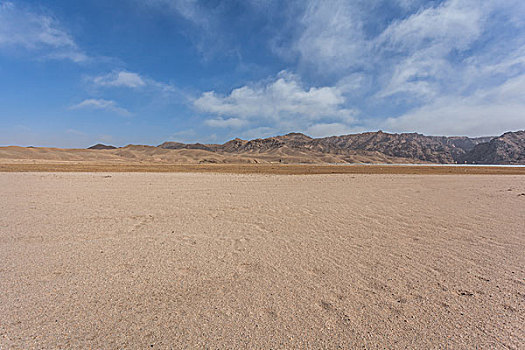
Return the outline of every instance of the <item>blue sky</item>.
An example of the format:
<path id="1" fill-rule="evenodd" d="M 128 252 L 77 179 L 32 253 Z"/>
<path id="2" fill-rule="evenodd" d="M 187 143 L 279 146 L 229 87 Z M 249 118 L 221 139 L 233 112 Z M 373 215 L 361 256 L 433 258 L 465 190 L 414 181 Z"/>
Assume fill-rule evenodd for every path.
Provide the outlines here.
<path id="1" fill-rule="evenodd" d="M 221 143 L 234 137 L 249 138 L 263 137 L 295 131 L 318 137 L 367 131 L 414 132 L 437 135 L 497 135 L 509 130 L 525 129 L 525 0 L 329 0 L 276 1 L 272 0 L 207 1 L 187 0 L 50 0 L 44 1 L 0 0 L 0 145 L 85 147 L 98 142 L 120 145 L 132 143 L 155 145 L 167 140 L 187 142 Z"/>

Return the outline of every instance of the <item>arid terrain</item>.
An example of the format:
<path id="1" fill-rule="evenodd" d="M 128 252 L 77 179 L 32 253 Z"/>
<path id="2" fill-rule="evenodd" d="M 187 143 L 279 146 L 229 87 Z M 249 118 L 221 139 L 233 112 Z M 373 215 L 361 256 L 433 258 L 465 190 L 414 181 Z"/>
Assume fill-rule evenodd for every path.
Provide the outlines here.
<path id="1" fill-rule="evenodd" d="M 392 134 L 379 131 L 321 138 L 313 138 L 300 133 L 294 133 L 261 139 L 246 140 L 238 139 L 231 140 L 223 144 L 187 144 L 176 142 L 165 142 L 157 146 L 139 145 L 129 145 L 119 148 L 109 145 L 97 144 L 85 149 L 66 149 L 43 147 L 20 147 L 14 146 L 0 147 L 0 163 L 54 163 L 61 162 L 117 164 L 133 163 L 176 164 L 341 164 L 361 163 L 382 164 L 482 164 L 505 165 L 525 165 L 525 131 L 508 132 L 498 137 L 480 137 L 476 138 L 462 137 L 428 136 L 415 133 Z"/>
<path id="2" fill-rule="evenodd" d="M 426 175 L 525 175 L 525 166 L 461 166 L 453 165 L 449 166 L 431 165 L 398 165 L 392 164 L 388 165 L 374 164 L 334 165 L 318 164 L 240 164 L 236 163 L 226 164 L 168 164 L 140 162 L 70 162 L 36 162 L 32 163 L 26 162 L 0 162 L 0 172 L 139 172 L 162 173 L 178 173 L 183 172 L 206 173 L 247 174 L 309 175 L 316 174 L 401 174 Z"/>
<path id="3" fill-rule="evenodd" d="M 0 350 L 270 349 L 525 350 L 525 0 L 245 0 L 47 0 L 0 0 Z"/>
<path id="4" fill-rule="evenodd" d="M 0 172 L 0 345 L 1 349 L 82 348 L 381 348 L 520 349 L 525 342 L 525 180 L 521 175 L 411 175 L 416 167 L 356 167 L 352 169 L 385 169 L 383 174 L 355 173 L 288 176 L 269 173 L 314 173 L 351 167 L 304 167 L 302 172 L 298 166 L 239 167 L 234 169 L 207 165 L 197 169 L 214 173 L 186 173 L 106 172 L 124 168 L 98 165 L 97 172 L 51 172 L 55 166 L 61 170 L 80 171 L 90 164 L 4 164 L 2 170 L 48 170 L 44 172 Z M 438 169 L 464 169 L 457 167 L 434 167 Z"/>

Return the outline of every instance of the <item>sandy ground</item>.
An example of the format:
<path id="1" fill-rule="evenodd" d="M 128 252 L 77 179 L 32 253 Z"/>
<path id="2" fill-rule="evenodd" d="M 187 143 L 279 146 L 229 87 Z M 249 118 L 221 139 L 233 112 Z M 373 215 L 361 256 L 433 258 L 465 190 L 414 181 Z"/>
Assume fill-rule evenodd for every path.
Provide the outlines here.
<path id="1" fill-rule="evenodd" d="M 396 175 L 319 175 L 301 176 L 175 173 L 0 173 L 0 348 L 291 348 L 489 348 L 525 348 L 525 180 L 524 176 Z"/>
<path id="2" fill-rule="evenodd" d="M 106 163 L 96 162 L 73 162 L 69 161 L 59 162 L 43 162 L 29 163 L 19 160 L 11 162 L 0 160 L 0 172 L 188 172 L 211 173 L 254 174 L 272 174 L 295 175 L 320 174 L 377 174 L 450 175 L 462 174 L 469 175 L 525 175 L 525 166 L 510 167 L 500 166 L 451 166 L 429 165 L 392 165 L 370 164 L 337 165 L 301 164 L 175 164 L 143 163 L 120 163 L 110 162 Z"/>
<path id="3" fill-rule="evenodd" d="M 128 163 L 150 163 L 158 165 L 175 164 L 183 164 L 216 163 L 220 164 L 229 163 L 237 164 L 252 163 L 284 163 L 288 164 L 307 163 L 319 164 L 348 163 L 422 163 L 419 160 L 388 156 L 379 152 L 375 152 L 360 150 L 349 150 L 335 153 L 319 152 L 312 150 L 307 151 L 286 146 L 258 151 L 237 151 L 231 152 L 211 151 L 200 149 L 165 149 L 157 147 L 141 145 L 130 145 L 122 148 L 106 150 L 78 149 L 67 149 L 40 147 L 22 147 L 14 146 L 0 147 L 0 162 L 12 163 L 25 162 L 37 163 L 60 162 L 88 162 L 117 164 Z"/>

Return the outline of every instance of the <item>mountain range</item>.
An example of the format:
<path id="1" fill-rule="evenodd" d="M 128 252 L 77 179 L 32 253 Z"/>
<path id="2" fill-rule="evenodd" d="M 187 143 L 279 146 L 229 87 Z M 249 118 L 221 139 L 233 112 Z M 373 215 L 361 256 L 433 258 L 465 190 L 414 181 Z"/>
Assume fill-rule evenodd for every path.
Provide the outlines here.
<path id="1" fill-rule="evenodd" d="M 198 149 L 221 154 L 225 153 L 258 155 L 275 153 L 279 152 L 283 154 L 309 154 L 318 159 L 319 155 L 332 156 L 344 162 L 353 163 L 357 156 L 382 158 L 394 162 L 401 160 L 412 163 L 422 162 L 448 164 L 458 163 L 477 164 L 525 164 L 525 131 L 509 132 L 497 137 L 479 137 L 475 138 L 463 137 L 428 136 L 416 133 L 391 134 L 380 131 L 321 138 L 312 138 L 300 133 L 292 133 L 285 135 L 261 139 L 247 140 L 235 139 L 222 144 L 186 144 L 175 142 L 165 142 L 157 147 L 165 149 Z"/>
<path id="2" fill-rule="evenodd" d="M 69 149 L 9 146 L 0 148 L 0 160 L 5 162 L 32 161 L 112 162 L 167 163 L 268 163 L 301 164 L 389 163 L 408 164 L 406 163 L 479 164 L 525 165 L 525 131 L 508 132 L 498 137 L 461 137 L 427 136 L 416 133 L 406 133 L 396 134 L 379 131 L 320 138 L 313 138 L 300 133 L 290 133 L 285 135 L 251 140 L 234 139 L 222 144 L 206 144 L 194 143 L 190 144 L 168 141 L 157 146 L 137 145 L 129 145 L 122 147 L 98 144 L 85 149 Z"/>

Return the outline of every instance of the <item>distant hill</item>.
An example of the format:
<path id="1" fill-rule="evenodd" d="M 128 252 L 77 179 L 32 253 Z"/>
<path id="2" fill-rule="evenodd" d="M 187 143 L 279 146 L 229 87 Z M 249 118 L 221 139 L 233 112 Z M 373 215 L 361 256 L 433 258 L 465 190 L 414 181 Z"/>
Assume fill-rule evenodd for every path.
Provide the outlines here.
<path id="1" fill-rule="evenodd" d="M 113 146 L 98 144 L 82 150 L 74 149 L 7 147 L 0 147 L 0 160 L 11 161 L 21 160 L 58 161 L 125 162 L 194 163 L 307 163 L 311 164 L 378 163 L 440 163 L 445 164 L 458 163 L 481 164 L 525 164 L 525 131 L 509 132 L 497 137 L 482 137 L 478 138 L 460 137 L 428 136 L 416 133 L 407 133 L 395 134 L 379 131 L 320 138 L 313 138 L 300 133 L 292 133 L 279 136 L 250 140 L 234 139 L 222 144 L 188 144 L 169 141 L 156 146 L 133 145 L 117 148 Z"/>
<path id="2" fill-rule="evenodd" d="M 101 143 L 88 147 L 88 149 L 101 150 L 116 149 L 117 147 L 110 145 L 99 144 Z"/>

